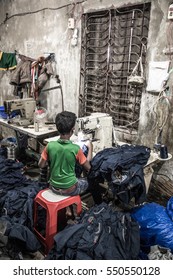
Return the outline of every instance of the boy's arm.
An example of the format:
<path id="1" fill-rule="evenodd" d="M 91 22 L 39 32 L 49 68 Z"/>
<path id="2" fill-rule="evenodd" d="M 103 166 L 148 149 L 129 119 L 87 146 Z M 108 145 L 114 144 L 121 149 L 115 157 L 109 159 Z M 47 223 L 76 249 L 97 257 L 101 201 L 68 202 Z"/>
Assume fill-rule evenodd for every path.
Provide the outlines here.
<path id="1" fill-rule="evenodd" d="M 91 166 L 88 160 L 86 160 L 86 162 L 82 165 L 87 172 L 89 172 L 89 171 L 91 168 Z"/>
<path id="2" fill-rule="evenodd" d="M 88 160 L 85 156 L 81 148 L 80 148 L 76 157 L 76 158 L 81 166 L 83 166 L 86 171 L 89 171 L 91 167 L 91 166 Z"/>
<path id="3" fill-rule="evenodd" d="M 43 168 L 47 166 L 47 160 L 45 160 L 41 157 L 38 163 L 38 166 L 41 168 Z"/>
<path id="4" fill-rule="evenodd" d="M 48 158 L 47 149 L 46 148 L 48 147 L 45 147 L 41 155 L 41 157 L 38 163 L 38 166 L 41 168 L 43 168 L 47 166 L 48 162 Z"/>

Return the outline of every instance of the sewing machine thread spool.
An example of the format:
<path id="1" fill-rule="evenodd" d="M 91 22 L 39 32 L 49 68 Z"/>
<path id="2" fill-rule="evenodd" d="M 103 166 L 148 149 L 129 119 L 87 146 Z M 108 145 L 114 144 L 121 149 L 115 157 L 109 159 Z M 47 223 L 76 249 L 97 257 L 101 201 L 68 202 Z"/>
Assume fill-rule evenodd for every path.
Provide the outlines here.
<path id="1" fill-rule="evenodd" d="M 160 158 L 164 159 L 168 158 L 168 155 L 167 146 L 163 145 L 161 145 L 160 150 Z"/>

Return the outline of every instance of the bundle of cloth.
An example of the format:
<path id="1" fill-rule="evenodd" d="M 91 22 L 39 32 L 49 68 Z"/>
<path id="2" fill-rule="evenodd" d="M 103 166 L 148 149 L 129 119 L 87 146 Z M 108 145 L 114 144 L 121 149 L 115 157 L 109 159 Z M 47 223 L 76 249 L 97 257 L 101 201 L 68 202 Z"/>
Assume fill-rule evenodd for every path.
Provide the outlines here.
<path id="1" fill-rule="evenodd" d="M 0 240 L 1 254 L 6 256 L 12 259 L 21 259 L 23 254 L 29 252 L 35 252 L 41 248 L 41 244 L 40 243 L 35 236 L 33 232 L 33 202 L 36 195 L 43 187 L 47 187 L 42 183 L 28 179 L 23 173 L 23 164 L 14 160 L 8 159 L 6 157 L 6 153 L 5 148 L 0 148 L 0 216 Z"/>

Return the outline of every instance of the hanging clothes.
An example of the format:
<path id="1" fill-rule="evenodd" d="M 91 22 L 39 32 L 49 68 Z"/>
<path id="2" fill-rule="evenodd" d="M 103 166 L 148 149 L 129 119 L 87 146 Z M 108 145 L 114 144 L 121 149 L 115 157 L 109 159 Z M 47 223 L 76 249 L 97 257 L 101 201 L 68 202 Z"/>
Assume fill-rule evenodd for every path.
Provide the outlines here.
<path id="1" fill-rule="evenodd" d="M 0 51 L 0 70 L 11 70 L 15 69 L 17 65 L 16 54 L 14 53 L 5 53 Z"/>
<path id="2" fill-rule="evenodd" d="M 37 60 L 37 61 L 32 62 L 31 69 L 32 84 L 31 89 L 31 96 L 32 96 L 36 99 L 34 100 L 38 100 L 40 93 L 41 90 L 45 85 L 49 79 L 53 74 L 53 69 L 52 65 L 50 61 L 43 57 L 39 57 Z"/>
<path id="3" fill-rule="evenodd" d="M 27 61 L 23 62 L 21 61 L 16 68 L 14 72 L 11 77 L 10 84 L 13 85 L 17 86 L 20 85 L 28 83 L 31 83 L 31 61 Z"/>
<path id="4" fill-rule="evenodd" d="M 38 77 L 40 76 L 41 72 L 41 71 L 43 68 L 45 64 L 45 58 L 43 57 L 39 57 L 36 61 L 32 62 L 31 67 L 31 76 L 32 80 L 31 91 L 31 96 L 35 98 L 35 100 L 38 100 L 39 93 L 38 84 Z"/>

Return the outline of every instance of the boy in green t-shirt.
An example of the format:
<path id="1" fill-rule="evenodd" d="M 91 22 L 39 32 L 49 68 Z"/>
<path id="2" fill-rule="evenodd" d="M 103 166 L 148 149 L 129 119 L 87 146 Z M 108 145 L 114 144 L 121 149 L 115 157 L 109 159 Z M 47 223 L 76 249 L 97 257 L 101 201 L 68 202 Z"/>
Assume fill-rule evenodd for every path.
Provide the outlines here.
<path id="1" fill-rule="evenodd" d="M 88 155 L 86 157 L 83 152 L 79 145 L 73 143 L 70 139 L 74 131 L 76 119 L 78 119 L 74 113 L 68 111 L 64 111 L 56 115 L 55 121 L 57 129 L 61 137 L 58 140 L 49 142 L 42 152 L 41 157 L 38 164 L 41 169 L 49 165 L 50 169 L 49 168 L 50 176 L 49 181 L 49 185 L 52 190 L 58 194 L 64 195 L 68 195 L 72 196 L 80 194 L 86 191 L 88 187 L 88 183 L 87 179 L 81 178 L 76 178 L 75 167 L 77 162 L 88 172 L 91 167 L 89 162 L 92 157 L 92 143 L 89 143 Z"/>

